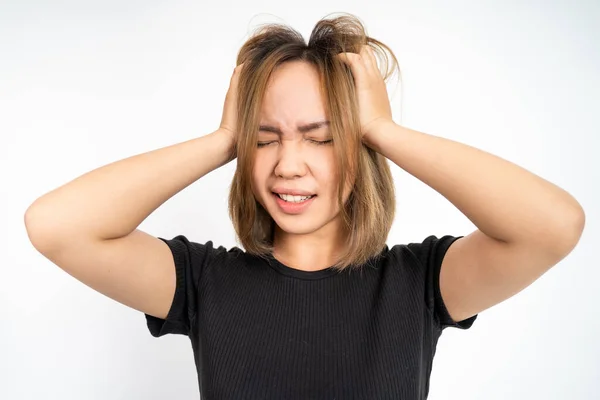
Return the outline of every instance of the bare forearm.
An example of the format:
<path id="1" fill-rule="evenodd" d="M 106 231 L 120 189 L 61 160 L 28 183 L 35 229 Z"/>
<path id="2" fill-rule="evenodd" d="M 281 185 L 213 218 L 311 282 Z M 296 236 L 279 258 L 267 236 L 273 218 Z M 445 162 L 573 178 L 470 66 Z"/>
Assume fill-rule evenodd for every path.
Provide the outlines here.
<path id="1" fill-rule="evenodd" d="M 25 217 L 28 233 L 41 236 L 47 241 L 51 237 L 58 241 L 72 236 L 100 239 L 118 238 L 127 235 L 136 229 L 142 221 L 167 200 L 186 187 L 211 171 L 227 163 L 230 159 L 230 152 L 231 145 L 228 137 L 219 131 L 204 136 L 120 160 L 93 170 L 38 198 L 28 209 Z"/>
<path id="2" fill-rule="evenodd" d="M 534 243 L 545 246 L 562 245 L 570 238 L 578 237 L 581 232 L 584 216 L 583 210 L 577 201 L 566 191 L 534 174 L 506 160 L 470 146 L 458 142 L 412 130 L 393 123 L 389 123 L 381 126 L 377 133 L 371 136 L 372 142 L 367 144 L 405 170 L 440 193 L 453 204 L 483 232 L 492 237 L 507 242 L 517 242 Z"/>

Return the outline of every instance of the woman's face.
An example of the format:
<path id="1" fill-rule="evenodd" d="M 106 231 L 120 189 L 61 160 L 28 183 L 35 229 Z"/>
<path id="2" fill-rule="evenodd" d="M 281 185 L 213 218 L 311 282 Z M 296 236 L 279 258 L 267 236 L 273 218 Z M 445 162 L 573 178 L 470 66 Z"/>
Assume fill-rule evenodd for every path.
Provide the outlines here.
<path id="1" fill-rule="evenodd" d="M 252 174 L 252 187 L 255 197 L 270 215 L 281 230 L 289 234 L 303 235 L 317 232 L 333 239 L 339 232 L 338 208 L 336 198 L 338 179 L 335 174 L 335 160 L 331 135 L 329 130 L 325 105 L 320 92 L 319 75 L 315 67 L 305 62 L 294 61 L 282 64 L 273 73 L 262 105 L 255 164 Z M 275 193 L 284 193 L 290 191 L 314 196 L 306 200 L 304 196 L 282 198 Z M 351 185 L 346 185 L 344 196 L 344 203 L 350 194 Z"/>

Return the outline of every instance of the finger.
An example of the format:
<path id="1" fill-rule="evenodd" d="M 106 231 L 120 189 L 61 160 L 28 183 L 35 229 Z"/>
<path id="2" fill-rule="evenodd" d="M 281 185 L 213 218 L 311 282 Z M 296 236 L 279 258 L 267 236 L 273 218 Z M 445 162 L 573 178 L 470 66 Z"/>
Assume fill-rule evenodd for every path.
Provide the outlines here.
<path id="1" fill-rule="evenodd" d="M 378 67 L 377 61 L 373 48 L 369 45 L 365 45 L 363 51 L 364 49 L 364 55 L 363 57 L 367 62 L 368 60 L 367 64 L 369 64 L 369 68 L 374 72 L 379 72 Z"/>
<path id="2" fill-rule="evenodd" d="M 361 55 L 354 53 L 349 52 L 345 52 L 337 55 L 338 58 L 345 63 L 350 66 L 352 73 L 357 81 L 365 78 L 367 72 L 365 64 Z"/>

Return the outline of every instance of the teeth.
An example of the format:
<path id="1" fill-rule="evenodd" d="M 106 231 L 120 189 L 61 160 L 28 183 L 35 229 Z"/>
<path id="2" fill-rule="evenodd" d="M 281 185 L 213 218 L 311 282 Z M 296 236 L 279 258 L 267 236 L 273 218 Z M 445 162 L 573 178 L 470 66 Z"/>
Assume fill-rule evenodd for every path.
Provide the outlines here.
<path id="1" fill-rule="evenodd" d="M 313 196 L 295 196 L 284 194 L 278 194 L 279 197 L 288 202 L 292 202 L 296 203 L 304 201 L 312 197 Z"/>

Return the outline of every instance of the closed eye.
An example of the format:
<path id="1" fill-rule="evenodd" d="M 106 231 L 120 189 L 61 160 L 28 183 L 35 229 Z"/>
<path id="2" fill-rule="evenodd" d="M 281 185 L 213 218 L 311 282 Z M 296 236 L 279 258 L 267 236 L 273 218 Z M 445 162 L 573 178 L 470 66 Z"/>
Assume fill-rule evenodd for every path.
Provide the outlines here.
<path id="1" fill-rule="evenodd" d="M 322 141 L 310 140 L 309 141 L 315 144 L 320 145 L 325 145 L 333 142 L 333 139 L 329 139 L 329 140 Z"/>
<path id="2" fill-rule="evenodd" d="M 320 141 L 309 139 L 309 143 L 310 142 L 317 145 L 325 145 L 329 144 L 333 142 L 333 139 L 326 140 L 324 141 Z M 259 148 L 264 147 L 272 143 L 274 143 L 277 141 L 271 141 L 267 142 L 257 142 L 257 147 Z"/>

